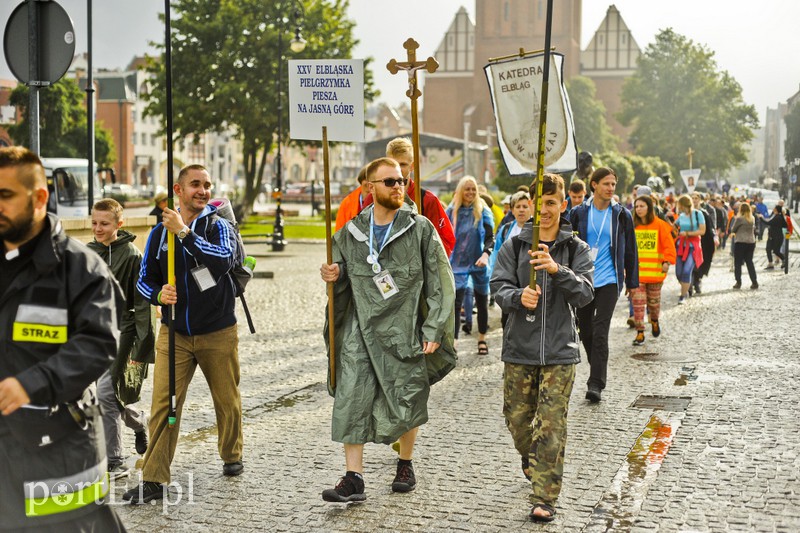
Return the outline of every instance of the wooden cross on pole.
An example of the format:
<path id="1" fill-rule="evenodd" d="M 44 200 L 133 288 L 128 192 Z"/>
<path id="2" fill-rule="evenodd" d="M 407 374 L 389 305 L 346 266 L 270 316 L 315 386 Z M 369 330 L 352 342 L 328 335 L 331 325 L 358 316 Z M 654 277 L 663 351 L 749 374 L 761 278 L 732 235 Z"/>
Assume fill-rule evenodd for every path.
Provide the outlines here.
<path id="1" fill-rule="evenodd" d="M 692 157 L 695 152 L 694 151 L 690 146 L 686 154 L 688 157 L 689 167 L 687 168 L 691 169 L 693 168 L 692 163 Z"/>
<path id="2" fill-rule="evenodd" d="M 428 57 L 426 61 L 416 61 L 416 54 L 419 44 L 412 38 L 408 38 L 403 45 L 407 52 L 407 62 L 399 62 L 392 58 L 386 66 L 391 74 L 396 74 L 401 70 L 407 71 L 408 75 L 409 88 L 406 94 L 411 100 L 412 130 L 412 135 L 414 166 L 414 176 L 416 180 L 415 201 L 418 211 L 422 213 L 420 162 L 419 147 L 419 132 L 417 106 L 417 99 L 422 94 L 418 87 L 417 80 L 417 71 L 424 69 L 429 73 L 435 72 L 440 64 L 432 57 Z"/>

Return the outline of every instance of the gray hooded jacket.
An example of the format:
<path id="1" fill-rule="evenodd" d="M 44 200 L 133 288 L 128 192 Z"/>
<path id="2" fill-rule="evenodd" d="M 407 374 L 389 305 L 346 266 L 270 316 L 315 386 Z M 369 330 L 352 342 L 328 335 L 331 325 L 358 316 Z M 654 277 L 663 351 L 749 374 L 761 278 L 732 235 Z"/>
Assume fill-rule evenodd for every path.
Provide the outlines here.
<path id="1" fill-rule="evenodd" d="M 594 294 L 592 277 L 594 268 L 588 245 L 573 234 L 571 225 L 562 217 L 558 235 L 549 253 L 559 265 L 558 273 L 551 275 L 540 271 L 539 284 L 544 280 L 544 285 L 538 305 L 533 314 L 534 322 L 527 321 L 528 309 L 521 304 L 522 289 L 528 285 L 530 273 L 530 257 L 527 253 L 532 241 L 532 222 L 527 222 L 518 237 L 522 243 L 519 254 L 515 254 L 513 238 L 504 242 L 498 256 L 491 281 L 491 288 L 501 309 L 509 315 L 505 328 L 502 355 L 502 362 L 538 366 L 568 364 L 574 364 L 580 361 L 579 338 L 575 323 L 575 308 L 583 307 L 593 300 Z"/>

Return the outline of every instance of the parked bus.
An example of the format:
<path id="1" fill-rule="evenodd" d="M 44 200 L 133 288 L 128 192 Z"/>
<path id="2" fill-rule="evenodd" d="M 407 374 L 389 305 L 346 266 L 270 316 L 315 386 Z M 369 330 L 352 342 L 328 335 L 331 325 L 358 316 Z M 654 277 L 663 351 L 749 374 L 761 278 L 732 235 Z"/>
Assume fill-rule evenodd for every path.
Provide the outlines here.
<path id="1" fill-rule="evenodd" d="M 49 192 L 48 211 L 54 213 L 63 218 L 88 217 L 88 160 L 75 158 L 41 158 L 46 174 Z M 96 200 L 102 197 L 102 190 L 96 175 L 94 179 L 93 195 Z"/>

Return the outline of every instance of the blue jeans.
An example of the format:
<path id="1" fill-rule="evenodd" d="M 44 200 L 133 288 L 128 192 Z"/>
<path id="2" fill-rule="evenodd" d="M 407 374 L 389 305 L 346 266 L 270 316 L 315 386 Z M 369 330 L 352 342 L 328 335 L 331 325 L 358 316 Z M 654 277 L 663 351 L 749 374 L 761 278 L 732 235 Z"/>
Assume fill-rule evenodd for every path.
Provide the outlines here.
<path id="1" fill-rule="evenodd" d="M 675 274 L 680 283 L 692 283 L 692 275 L 695 264 L 691 249 L 690 250 L 685 261 L 678 255 L 676 261 Z"/>

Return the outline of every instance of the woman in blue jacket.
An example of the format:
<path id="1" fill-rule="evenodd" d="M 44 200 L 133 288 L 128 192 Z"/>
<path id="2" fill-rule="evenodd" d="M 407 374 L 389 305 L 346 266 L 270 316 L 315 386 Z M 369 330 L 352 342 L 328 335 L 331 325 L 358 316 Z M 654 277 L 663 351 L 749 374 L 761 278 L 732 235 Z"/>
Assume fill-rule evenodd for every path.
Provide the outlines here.
<path id="1" fill-rule="evenodd" d="M 472 278 L 478 315 L 478 355 L 488 355 L 488 346 L 485 339 L 488 328 L 489 258 L 493 250 L 494 239 L 493 235 L 494 223 L 491 211 L 478 194 L 477 182 L 472 176 L 464 176 L 457 185 L 452 203 L 446 210 L 455 232 L 456 244 L 450 259 L 456 286 L 455 310 L 460 312 L 466 287 L 470 277 Z M 458 338 L 458 323 L 456 323 L 455 338 Z"/>

